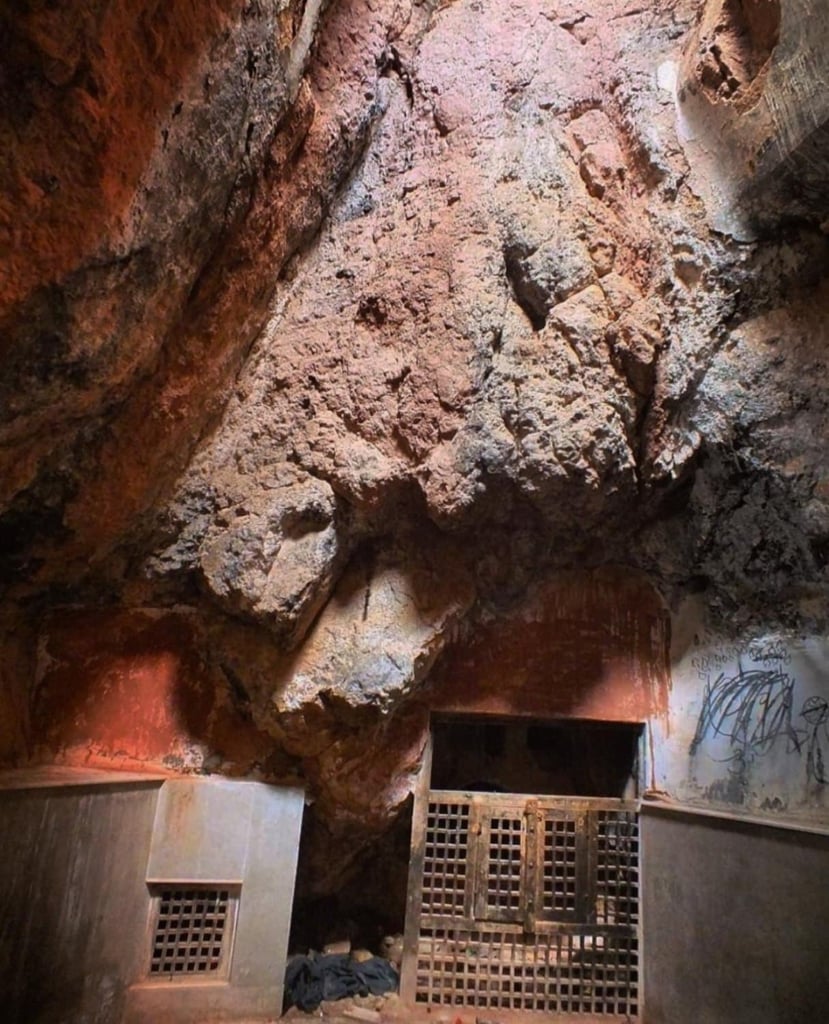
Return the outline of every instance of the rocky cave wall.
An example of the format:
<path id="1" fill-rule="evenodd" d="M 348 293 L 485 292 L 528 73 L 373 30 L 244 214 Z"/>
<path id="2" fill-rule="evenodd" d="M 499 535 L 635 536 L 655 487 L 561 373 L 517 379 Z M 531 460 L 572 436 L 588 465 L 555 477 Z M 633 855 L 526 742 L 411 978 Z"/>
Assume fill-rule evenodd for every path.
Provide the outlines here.
<path id="1" fill-rule="evenodd" d="M 826 458 L 827 260 L 823 90 L 829 16 L 817 0 L 611 0 L 367 0 L 158 3 L 99 0 L 59 7 L 34 0 L 0 15 L 3 164 L 0 210 L 2 376 L 0 414 L 3 685 L 0 700 L 0 754 L 7 765 L 54 759 L 303 780 L 316 803 L 317 850 L 335 834 L 355 852 L 399 814 L 418 768 L 430 707 L 559 713 L 588 651 L 586 682 L 616 680 L 588 714 L 614 714 L 645 677 L 663 681 L 627 710 L 633 720 L 699 722 L 706 682 L 691 671 L 679 702 L 669 700 L 671 624 L 686 636 L 689 601 L 703 642 L 745 645 L 770 633 L 799 649 L 826 632 L 829 475 Z M 736 798 L 726 784 L 707 795 Z M 337 884 L 321 869 L 318 888 Z"/>

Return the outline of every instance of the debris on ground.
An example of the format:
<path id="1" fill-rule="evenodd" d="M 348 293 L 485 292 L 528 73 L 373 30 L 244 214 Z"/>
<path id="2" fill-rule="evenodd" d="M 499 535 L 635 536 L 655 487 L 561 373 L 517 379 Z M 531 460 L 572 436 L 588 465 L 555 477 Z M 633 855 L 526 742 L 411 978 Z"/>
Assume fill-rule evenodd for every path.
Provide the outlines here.
<path id="1" fill-rule="evenodd" d="M 316 1010 L 324 1001 L 336 1001 L 352 996 L 381 995 L 397 991 L 399 984 L 399 975 L 395 967 L 386 959 L 374 955 L 362 961 L 349 954 L 317 954 L 313 952 L 307 956 L 295 956 L 290 958 L 287 965 L 285 979 L 285 993 L 288 1004 L 306 1011 Z"/>

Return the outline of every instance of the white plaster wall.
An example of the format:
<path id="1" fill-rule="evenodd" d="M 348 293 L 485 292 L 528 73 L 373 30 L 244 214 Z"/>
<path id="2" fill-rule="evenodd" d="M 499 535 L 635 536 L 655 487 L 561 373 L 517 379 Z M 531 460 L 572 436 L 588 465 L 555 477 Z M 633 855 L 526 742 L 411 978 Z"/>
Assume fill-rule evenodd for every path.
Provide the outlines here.
<path id="1" fill-rule="evenodd" d="M 688 602 L 672 622 L 672 688 L 667 717 L 648 724 L 649 787 L 679 801 L 810 820 L 829 820 L 829 637 L 749 634 L 736 639 L 719 636 L 705 625 L 703 608 Z"/>

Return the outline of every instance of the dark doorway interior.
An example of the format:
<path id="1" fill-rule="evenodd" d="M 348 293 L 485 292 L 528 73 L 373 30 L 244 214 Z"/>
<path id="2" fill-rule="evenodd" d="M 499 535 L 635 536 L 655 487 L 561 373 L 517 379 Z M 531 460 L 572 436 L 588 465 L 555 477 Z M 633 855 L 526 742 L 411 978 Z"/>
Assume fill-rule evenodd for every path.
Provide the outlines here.
<path id="1" fill-rule="evenodd" d="M 325 829 L 316 816 L 314 807 L 307 808 L 304 821 L 289 948 L 292 954 L 306 954 L 312 950 L 320 951 L 331 943 L 350 942 L 352 949 L 366 949 L 375 954 L 388 954 L 387 940 L 402 933 L 404 924 L 412 821 L 412 802 L 408 801 L 389 830 L 364 842 L 356 856 L 340 841 L 331 843 L 331 858 L 347 865 L 338 879 L 335 873 L 331 881 L 322 889 L 315 869 L 320 866 L 307 856 L 314 830 Z"/>
<path id="2" fill-rule="evenodd" d="M 543 723 L 519 721 L 484 721 L 480 719 L 444 718 L 433 722 L 432 789 L 629 799 L 636 795 L 636 783 L 639 771 L 639 743 L 642 727 L 636 724 L 572 720 Z"/>

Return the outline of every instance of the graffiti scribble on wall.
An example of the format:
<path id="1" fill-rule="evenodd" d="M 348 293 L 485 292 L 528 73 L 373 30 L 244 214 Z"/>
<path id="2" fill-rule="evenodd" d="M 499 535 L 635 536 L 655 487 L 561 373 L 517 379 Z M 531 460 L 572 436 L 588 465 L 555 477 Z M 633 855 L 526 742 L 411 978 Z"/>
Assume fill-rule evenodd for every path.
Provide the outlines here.
<path id="1" fill-rule="evenodd" d="M 717 736 L 727 739 L 729 752 L 723 759 L 729 764 L 729 772 L 745 784 L 747 772 L 752 762 L 783 742 L 787 753 L 801 755 L 805 749 L 807 781 L 829 785 L 829 775 L 824 756 L 824 748 L 829 752 L 829 702 L 823 697 L 813 696 L 806 699 L 796 719 L 794 697 L 795 679 L 785 668 L 791 658 L 782 642 L 775 641 L 755 641 L 746 647 L 725 648 L 697 657 L 693 663 L 705 685 L 704 698 L 690 750 L 692 757 L 707 738 Z M 752 667 L 744 668 L 743 659 L 747 655 Z M 736 671 L 726 671 L 735 661 L 737 665 Z M 796 724 L 797 718 L 806 725 Z"/>
<path id="2" fill-rule="evenodd" d="M 818 696 L 811 696 L 804 702 L 801 712 L 801 717 L 807 722 L 807 777 L 809 781 L 824 784 L 829 783 L 823 752 L 822 743 L 826 742 L 829 746 L 829 703 L 825 698 Z"/>
<path id="3" fill-rule="evenodd" d="M 745 670 L 741 667 L 735 675 L 720 674 L 712 684 L 707 684 L 704 700 L 690 752 L 694 754 L 707 735 L 718 735 L 727 737 L 734 752 L 733 757 L 749 760 L 768 751 L 779 739 L 786 738 L 790 749 L 801 750 L 801 738 L 792 721 L 794 680 L 782 670 L 758 669 Z"/>

